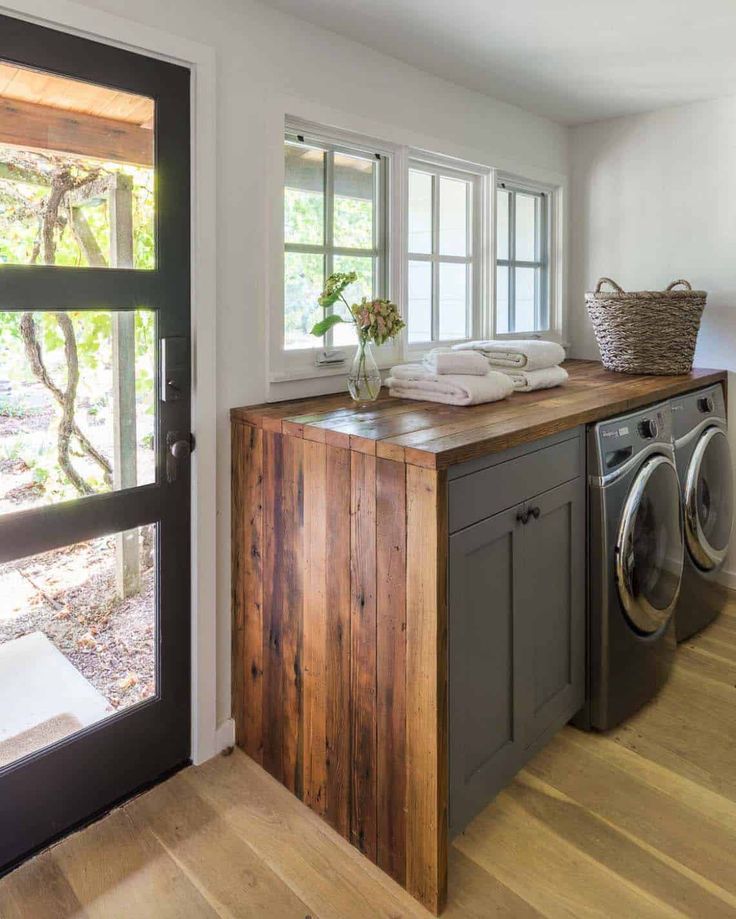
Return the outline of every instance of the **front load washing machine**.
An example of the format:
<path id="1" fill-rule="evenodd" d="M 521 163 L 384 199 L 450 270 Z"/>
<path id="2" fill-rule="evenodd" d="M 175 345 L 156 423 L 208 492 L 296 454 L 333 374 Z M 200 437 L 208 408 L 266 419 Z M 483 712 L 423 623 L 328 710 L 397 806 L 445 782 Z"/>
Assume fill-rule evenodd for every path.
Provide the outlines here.
<path id="1" fill-rule="evenodd" d="M 717 580 L 728 550 L 733 520 L 733 474 L 728 440 L 724 391 L 719 385 L 671 399 L 676 462 L 683 497 L 686 550 L 681 592 L 675 613 L 676 638 L 679 642 L 689 638 L 715 618 L 726 603 L 727 591 Z"/>
<path id="2" fill-rule="evenodd" d="M 653 697 L 668 678 L 675 650 L 674 611 L 680 589 L 684 550 L 683 517 L 672 439 L 672 415 L 667 403 L 591 426 L 588 432 L 589 506 L 589 622 L 588 697 L 585 710 L 577 720 L 578 726 L 600 730 L 611 729 Z"/>

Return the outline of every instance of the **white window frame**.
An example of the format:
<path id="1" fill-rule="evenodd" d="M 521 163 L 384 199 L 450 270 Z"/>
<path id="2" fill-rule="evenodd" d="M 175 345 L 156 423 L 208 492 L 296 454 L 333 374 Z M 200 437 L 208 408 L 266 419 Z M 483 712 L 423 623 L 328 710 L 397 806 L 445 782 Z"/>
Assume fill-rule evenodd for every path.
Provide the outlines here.
<path id="1" fill-rule="evenodd" d="M 563 330 L 563 317 L 561 313 L 563 301 L 562 292 L 563 274 L 561 245 L 562 187 L 539 183 L 508 173 L 496 172 L 493 187 L 493 238 L 492 260 L 493 312 L 490 337 L 499 339 L 526 337 L 561 339 Z M 509 267 L 510 275 L 515 266 L 542 267 L 542 296 L 547 318 L 547 328 L 517 329 L 513 331 L 498 331 L 499 317 L 497 282 L 497 268 L 499 264 Z M 512 236 L 514 224 L 510 210 L 509 243 L 509 259 L 499 259 L 497 253 L 497 197 L 499 188 L 540 196 L 543 215 L 539 242 L 542 259 L 530 262 L 513 259 L 514 240 Z M 537 303 L 534 314 L 538 316 L 540 307 Z"/>
<path id="2" fill-rule="evenodd" d="M 372 255 L 374 252 L 336 248 L 327 244 L 332 241 L 326 238 L 324 247 L 284 243 L 284 196 L 285 174 L 283 152 L 279 177 L 280 203 L 278 210 L 279 232 L 273 236 L 279 241 L 280 254 L 267 321 L 270 353 L 268 376 L 269 384 L 295 380 L 318 379 L 344 375 L 348 372 L 356 346 L 342 346 L 338 349 L 340 360 L 330 362 L 325 359 L 334 354 L 329 337 L 322 346 L 316 338 L 313 348 L 285 349 L 285 316 L 284 283 L 286 251 L 326 252 L 328 258 L 337 254 Z M 381 238 L 376 240 L 377 248 L 384 253 L 379 270 L 379 287 L 375 295 L 395 300 L 400 287 L 399 248 L 393 243 L 400 238 L 396 228 L 400 226 L 400 203 L 397 199 L 399 169 L 396 162 L 400 157 L 401 148 L 364 135 L 325 127 L 287 115 L 281 142 L 282 148 L 289 136 L 303 137 L 306 143 L 336 152 L 365 154 L 369 151 L 381 156 L 383 171 L 379 207 L 383 207 L 383 213 L 377 223 Z M 398 340 L 386 344 L 376 351 L 379 367 L 389 367 L 401 360 L 401 346 Z"/>
<path id="3" fill-rule="evenodd" d="M 488 258 L 484 257 L 490 250 L 490 213 L 492 168 L 433 154 L 425 151 L 410 149 L 407 153 L 405 173 L 406 189 L 404 200 L 405 228 L 403 237 L 405 246 L 404 262 L 405 280 L 403 291 L 403 314 L 407 324 L 403 337 L 406 355 L 412 359 L 432 348 L 448 345 L 483 337 L 488 324 L 490 299 Z M 439 288 L 438 281 L 440 263 L 465 263 L 471 267 L 470 301 L 468 307 L 468 337 L 459 339 L 439 339 L 439 303 L 435 301 Z M 470 198 L 468 212 L 469 256 L 447 256 L 439 254 L 439 177 L 458 179 L 470 183 Z M 424 172 L 433 176 L 432 227 L 432 254 L 409 252 L 408 245 L 408 177 L 410 170 Z M 408 261 L 429 261 L 432 265 L 432 340 L 409 342 L 408 289 Z"/>

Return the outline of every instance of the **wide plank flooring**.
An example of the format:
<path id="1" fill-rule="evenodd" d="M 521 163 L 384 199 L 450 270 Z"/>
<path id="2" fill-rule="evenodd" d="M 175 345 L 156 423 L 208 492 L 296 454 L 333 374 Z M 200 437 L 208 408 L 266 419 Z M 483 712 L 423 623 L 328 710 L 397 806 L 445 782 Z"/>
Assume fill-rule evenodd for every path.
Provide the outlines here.
<path id="1" fill-rule="evenodd" d="M 659 697 L 624 725 L 603 737 L 565 728 L 451 846 L 450 893 L 446 916 L 455 919 L 550 917 L 736 917 L 736 600 L 714 625 L 680 648 L 674 674 Z M 362 919 L 429 916 L 426 911 L 245 756 L 239 751 L 178 775 L 30 861 L 0 881 L 1 919 L 256 917 L 275 919 Z"/>

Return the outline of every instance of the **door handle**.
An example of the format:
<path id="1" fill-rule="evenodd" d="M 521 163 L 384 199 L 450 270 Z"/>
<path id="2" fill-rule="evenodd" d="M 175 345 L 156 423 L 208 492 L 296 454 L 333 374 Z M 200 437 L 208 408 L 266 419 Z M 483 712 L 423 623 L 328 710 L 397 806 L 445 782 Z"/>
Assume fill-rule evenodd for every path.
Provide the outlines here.
<path id="1" fill-rule="evenodd" d="M 525 508 L 518 511 L 516 518 L 518 522 L 522 523 L 522 525 L 527 525 L 531 518 L 538 519 L 542 510 L 537 506 L 530 508 Z"/>
<path id="2" fill-rule="evenodd" d="M 166 436 L 166 471 L 167 481 L 169 484 L 173 483 L 178 479 L 179 462 L 191 455 L 195 448 L 195 440 L 193 434 L 174 431 L 169 431 Z"/>

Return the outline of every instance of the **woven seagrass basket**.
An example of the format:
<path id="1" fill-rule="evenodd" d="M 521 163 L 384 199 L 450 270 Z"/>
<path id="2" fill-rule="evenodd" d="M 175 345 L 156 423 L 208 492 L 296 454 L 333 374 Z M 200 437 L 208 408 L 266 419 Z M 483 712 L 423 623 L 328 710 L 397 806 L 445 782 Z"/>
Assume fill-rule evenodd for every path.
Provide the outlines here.
<path id="1" fill-rule="evenodd" d="M 665 375 L 689 373 L 692 368 L 697 337 L 707 295 L 705 291 L 692 290 L 690 283 L 684 280 L 673 281 L 665 291 L 626 292 L 609 278 L 600 278 L 595 290 L 586 293 L 586 303 L 600 351 L 603 365 L 610 370 L 626 373 Z M 603 284 L 608 284 L 614 290 L 602 290 Z M 685 290 L 674 290 L 684 284 Z"/>

